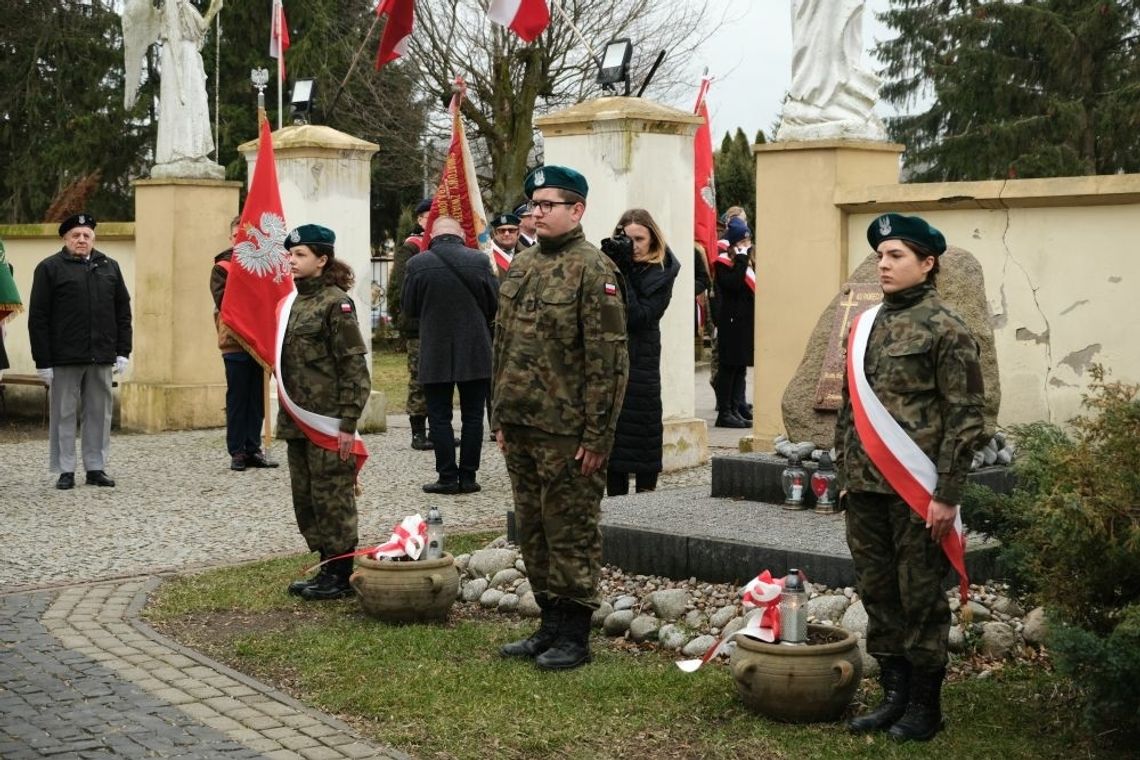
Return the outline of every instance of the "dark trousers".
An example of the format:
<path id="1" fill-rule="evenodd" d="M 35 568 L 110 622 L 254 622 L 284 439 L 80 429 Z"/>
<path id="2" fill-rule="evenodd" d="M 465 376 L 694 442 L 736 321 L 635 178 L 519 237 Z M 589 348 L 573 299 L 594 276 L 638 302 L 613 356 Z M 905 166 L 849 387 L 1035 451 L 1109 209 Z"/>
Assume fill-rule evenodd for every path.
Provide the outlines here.
<path id="1" fill-rule="evenodd" d="M 608 496 L 626 495 L 629 491 L 629 473 L 607 470 L 606 491 Z M 657 488 L 658 472 L 636 472 L 635 477 L 635 488 L 637 493 L 653 491 Z"/>
<path id="2" fill-rule="evenodd" d="M 260 437 L 263 420 L 263 370 L 260 364 L 245 352 L 223 354 L 227 382 L 226 401 L 227 448 L 230 455 L 258 453 L 261 448 Z"/>
<path id="3" fill-rule="evenodd" d="M 483 437 L 483 412 L 489 385 L 488 378 L 461 382 L 427 383 L 422 385 L 426 399 L 430 437 L 434 446 L 437 473 L 441 482 L 456 482 L 473 483 L 479 467 Z M 461 426 L 459 461 L 456 465 L 454 431 L 452 425 L 452 400 L 455 387 L 459 391 Z"/>
<path id="4" fill-rule="evenodd" d="M 744 403 L 747 367 L 742 365 L 721 365 L 718 370 L 716 392 L 718 407 L 722 414 L 729 411 L 738 412 L 740 404 Z"/>

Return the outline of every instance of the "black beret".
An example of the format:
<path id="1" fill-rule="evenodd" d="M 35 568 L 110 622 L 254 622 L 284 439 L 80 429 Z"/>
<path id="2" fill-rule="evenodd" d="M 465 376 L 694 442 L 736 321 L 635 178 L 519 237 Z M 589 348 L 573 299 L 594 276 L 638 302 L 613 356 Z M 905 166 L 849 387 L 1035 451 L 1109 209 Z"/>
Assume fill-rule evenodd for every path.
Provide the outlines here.
<path id="1" fill-rule="evenodd" d="M 520 219 L 526 216 L 532 215 L 532 211 L 527 203 L 523 203 L 518 206 L 514 211 L 514 215 Z"/>
<path id="2" fill-rule="evenodd" d="M 331 229 L 315 224 L 306 224 L 296 228 L 289 233 L 285 240 L 285 246 L 287 250 L 299 245 L 309 245 L 318 244 L 332 247 L 335 243 L 335 234 Z"/>
<path id="3" fill-rule="evenodd" d="M 505 226 L 518 226 L 520 221 L 519 217 L 513 213 L 503 212 L 496 215 L 491 219 L 490 224 L 491 228 L 496 229 Z"/>
<path id="4" fill-rule="evenodd" d="M 534 191 L 544 188 L 557 188 L 571 191 L 585 198 L 588 192 L 588 184 L 584 176 L 575 170 L 568 167 L 552 165 L 536 167 L 527 177 L 524 183 L 524 192 L 528 198 L 533 198 Z"/>
<path id="5" fill-rule="evenodd" d="M 76 227 L 84 226 L 94 230 L 97 224 L 95 218 L 89 213 L 84 212 L 67 217 L 60 225 L 58 229 L 58 233 L 60 237 L 64 236 L 67 232 Z"/>
<path id="6" fill-rule="evenodd" d="M 936 255 L 941 255 L 947 248 L 943 234 L 919 216 L 905 216 L 894 212 L 878 216 L 868 227 L 867 238 L 872 249 L 877 250 L 880 243 L 886 240 L 898 239 L 915 244 Z"/>
<path id="7" fill-rule="evenodd" d="M 415 209 L 415 215 L 417 216 L 430 211 L 433 201 L 433 197 L 427 197 L 418 203 Z"/>

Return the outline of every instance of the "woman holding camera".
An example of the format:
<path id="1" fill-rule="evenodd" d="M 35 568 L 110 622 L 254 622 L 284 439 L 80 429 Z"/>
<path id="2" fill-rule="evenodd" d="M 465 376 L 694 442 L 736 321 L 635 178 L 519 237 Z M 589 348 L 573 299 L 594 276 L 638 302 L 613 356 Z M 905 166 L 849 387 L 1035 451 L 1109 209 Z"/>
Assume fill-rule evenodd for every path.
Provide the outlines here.
<path id="1" fill-rule="evenodd" d="M 630 209 L 620 217 L 613 237 L 602 241 L 602 250 L 616 263 L 623 275 L 627 320 L 629 361 L 629 377 L 616 430 L 615 442 L 607 465 L 607 495 L 628 494 L 630 472 L 635 475 L 636 492 L 655 490 L 658 474 L 662 468 L 663 417 L 660 373 L 661 335 L 659 323 L 670 301 L 674 282 L 680 269 L 680 263 L 666 245 L 659 227 L 645 209 Z"/>

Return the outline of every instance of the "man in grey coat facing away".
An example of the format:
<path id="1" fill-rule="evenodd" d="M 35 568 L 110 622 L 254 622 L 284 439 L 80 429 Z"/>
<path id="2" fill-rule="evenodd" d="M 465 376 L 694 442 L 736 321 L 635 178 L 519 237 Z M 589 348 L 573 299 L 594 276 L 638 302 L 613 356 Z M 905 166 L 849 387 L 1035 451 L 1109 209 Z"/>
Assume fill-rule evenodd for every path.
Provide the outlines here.
<path id="1" fill-rule="evenodd" d="M 420 322 L 420 351 L 418 377 L 426 396 L 430 436 L 434 446 L 438 480 L 423 486 L 424 492 L 439 494 L 473 493 L 482 489 L 476 481 L 483 438 L 483 412 L 492 372 L 491 323 L 496 311 L 498 282 L 487 254 L 465 246 L 462 227 L 453 217 L 438 217 L 432 226 L 430 248 L 409 260 L 401 297 L 404 313 Z M 455 439 L 452 424 L 452 400 L 455 388 L 459 390 L 461 422 L 459 465 L 455 458 Z"/>

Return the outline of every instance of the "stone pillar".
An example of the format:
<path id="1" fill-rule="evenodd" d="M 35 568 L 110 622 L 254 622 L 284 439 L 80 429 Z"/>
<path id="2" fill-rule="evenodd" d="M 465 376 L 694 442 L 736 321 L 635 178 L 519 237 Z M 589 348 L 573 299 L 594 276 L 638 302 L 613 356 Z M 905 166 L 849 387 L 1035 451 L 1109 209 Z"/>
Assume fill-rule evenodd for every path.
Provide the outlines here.
<path id="1" fill-rule="evenodd" d="M 144 432 L 224 426 L 225 384 L 213 320 L 213 302 L 208 287 L 213 255 L 229 247 L 229 222 L 238 212 L 240 183 L 198 179 L 153 179 L 136 181 L 135 268 L 132 309 L 133 313 L 134 347 L 127 376 L 121 383 L 121 427 Z"/>
<path id="2" fill-rule="evenodd" d="M 772 437 L 784 432 L 781 410 L 781 398 L 801 359 L 817 319 L 846 280 L 848 271 L 846 214 L 835 203 L 837 189 L 845 185 L 884 185 L 897 183 L 902 145 L 880 141 L 824 141 L 780 142 L 755 146 L 757 186 L 755 236 L 757 273 L 753 434 L 756 450 L 770 450 Z M 826 447 L 831 442 L 815 442 Z"/>
<path id="3" fill-rule="evenodd" d="M 693 224 L 693 137 L 700 122 L 699 117 L 640 98 L 610 97 L 589 101 L 534 120 L 543 135 L 545 163 L 571 166 L 586 175 L 590 188 L 583 225 L 587 239 L 596 244 L 609 235 L 623 211 L 636 207 L 647 209 L 660 226 L 670 248 L 681 263 L 681 271 L 674 284 L 672 301 L 661 323 L 662 341 L 661 373 L 664 426 L 663 468 L 667 471 L 695 466 L 708 460 L 707 423 L 695 416 L 693 338 L 694 329 Z"/>
<path id="4" fill-rule="evenodd" d="M 356 282 L 350 294 L 356 306 L 362 332 L 369 347 L 369 364 L 371 368 L 371 287 L 370 161 L 379 146 L 322 125 L 298 125 L 281 128 L 272 134 L 280 191 L 286 223 L 290 229 L 308 223 L 322 224 L 336 233 L 336 255 L 351 266 L 356 276 Z M 386 401 L 382 393 L 374 391 L 360 423 L 361 432 L 379 432 L 385 429 Z M 252 178 L 257 156 L 258 140 L 253 140 L 238 147 L 247 160 L 248 176 Z"/>

